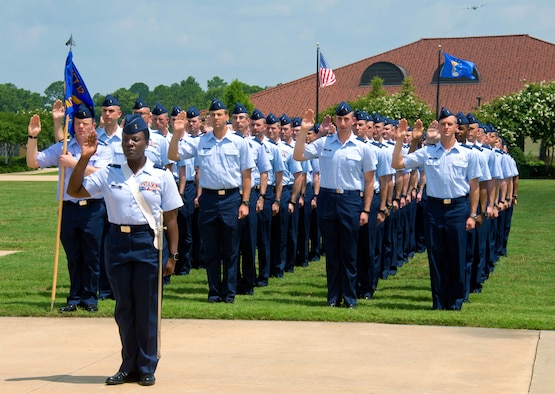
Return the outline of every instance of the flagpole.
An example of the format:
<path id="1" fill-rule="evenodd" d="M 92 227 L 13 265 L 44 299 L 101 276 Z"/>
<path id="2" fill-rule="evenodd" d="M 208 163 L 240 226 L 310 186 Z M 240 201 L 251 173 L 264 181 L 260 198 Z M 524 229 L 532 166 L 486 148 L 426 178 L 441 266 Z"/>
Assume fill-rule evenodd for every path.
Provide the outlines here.
<path id="1" fill-rule="evenodd" d="M 56 297 L 57 279 L 59 263 L 61 228 L 63 209 L 63 203 L 65 179 L 65 168 L 63 164 L 59 170 L 59 188 L 58 193 L 59 197 L 58 202 L 58 215 L 57 219 L 56 242 L 55 250 L 53 274 L 51 296 L 51 313 L 53 310 Z M 64 128 L 64 133 L 62 153 L 64 156 L 67 152 L 68 127 L 69 121 L 69 117 L 67 114 L 66 116 Z"/>
<path id="2" fill-rule="evenodd" d="M 315 115 L 315 119 L 316 123 L 318 121 L 319 107 L 319 65 L 320 51 L 319 42 L 315 45 L 317 46 L 316 61 L 316 98 Z"/>
<path id="3" fill-rule="evenodd" d="M 59 263 L 61 228 L 63 209 L 63 203 L 65 180 L 65 167 L 61 166 L 59 170 L 59 185 L 58 194 L 59 198 L 58 203 L 58 210 L 55 251 L 53 273 L 51 296 L 51 313 L 53 310 L 56 297 L 57 279 Z M 68 131 L 69 121 L 69 116 L 66 112 L 64 129 L 62 153 L 64 156 L 67 152 L 67 142 L 69 130 Z M 71 53 L 72 48 L 75 44 L 71 34 L 69 39 L 64 45 L 69 46 L 69 50 Z M 64 76 L 64 81 L 66 81 L 65 74 Z M 63 91 L 66 92 L 66 86 Z M 66 107 L 66 103 L 64 103 L 64 107 Z M 64 73 L 66 72 L 64 68 Z"/>
<path id="4" fill-rule="evenodd" d="M 437 72 L 438 72 L 437 76 L 436 97 L 436 120 L 438 119 L 439 113 L 439 103 L 440 87 L 441 69 L 440 71 L 441 59 L 441 54 L 442 48 L 441 50 L 441 45 L 438 45 L 438 63 Z"/>

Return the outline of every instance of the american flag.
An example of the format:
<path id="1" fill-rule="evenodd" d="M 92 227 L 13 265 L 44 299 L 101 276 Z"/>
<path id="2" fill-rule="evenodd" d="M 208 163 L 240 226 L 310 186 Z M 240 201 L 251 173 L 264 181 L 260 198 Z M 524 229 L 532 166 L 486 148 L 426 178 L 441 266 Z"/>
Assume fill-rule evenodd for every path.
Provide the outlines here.
<path id="1" fill-rule="evenodd" d="M 320 83 L 320 87 L 324 87 L 332 85 L 336 82 L 336 78 L 334 73 L 333 71 L 328 65 L 322 53 L 320 51 L 320 64 L 319 73 Z"/>

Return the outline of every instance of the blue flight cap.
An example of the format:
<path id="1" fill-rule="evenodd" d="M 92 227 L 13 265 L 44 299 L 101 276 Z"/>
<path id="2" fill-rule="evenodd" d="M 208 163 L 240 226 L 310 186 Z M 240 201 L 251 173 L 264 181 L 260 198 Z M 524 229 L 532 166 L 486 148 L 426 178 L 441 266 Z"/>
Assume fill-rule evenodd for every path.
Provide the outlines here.
<path id="1" fill-rule="evenodd" d="M 270 125 L 273 124 L 280 122 L 280 119 L 275 115 L 273 113 L 269 113 L 266 118 L 266 123 Z"/>
<path id="2" fill-rule="evenodd" d="M 280 118 L 280 124 L 283 126 L 291 123 L 291 119 L 284 113 L 283 113 Z"/>
<path id="3" fill-rule="evenodd" d="M 468 120 L 469 124 L 478 124 L 480 123 L 476 117 L 471 113 L 469 112 L 466 116 Z"/>
<path id="4" fill-rule="evenodd" d="M 138 97 L 135 101 L 133 108 L 133 110 L 136 110 L 144 108 L 149 108 L 149 107 L 142 98 Z"/>
<path id="5" fill-rule="evenodd" d="M 195 117 L 200 116 L 200 112 L 195 106 L 191 106 L 187 111 L 187 118 L 190 119 Z"/>
<path id="6" fill-rule="evenodd" d="M 391 125 L 396 126 L 394 127 L 398 127 L 399 123 L 399 120 L 395 119 L 394 119 L 392 120 L 391 121 Z"/>
<path id="7" fill-rule="evenodd" d="M 181 112 L 184 110 L 180 107 L 176 105 L 172 108 L 171 114 L 169 115 L 174 116 L 176 116 Z"/>
<path id="8" fill-rule="evenodd" d="M 385 117 L 383 118 L 384 120 L 384 125 L 391 125 L 393 124 L 393 120 L 389 117 Z"/>
<path id="9" fill-rule="evenodd" d="M 213 98 L 211 104 L 209 108 L 209 111 L 224 110 L 228 109 L 227 108 L 223 102 L 216 98 Z"/>
<path id="10" fill-rule="evenodd" d="M 160 103 L 157 103 L 152 111 L 152 114 L 155 115 L 161 115 L 168 112 L 164 105 Z"/>
<path id="11" fill-rule="evenodd" d="M 239 114 L 244 113 L 248 114 L 248 110 L 246 108 L 242 103 L 238 102 L 237 102 L 234 107 L 232 113 L 233 114 Z"/>
<path id="12" fill-rule="evenodd" d="M 295 117 L 291 119 L 291 125 L 293 128 L 302 126 L 301 125 L 302 121 L 303 120 L 299 117 Z"/>
<path id="13" fill-rule="evenodd" d="M 374 113 L 372 116 L 374 123 L 385 123 L 385 118 L 379 114 L 378 113 Z"/>
<path id="14" fill-rule="evenodd" d="M 148 127 L 146 123 L 140 114 L 130 114 L 125 117 L 124 127 L 122 131 L 125 134 L 135 134 L 139 132 L 144 131 L 148 134 Z"/>
<path id="15" fill-rule="evenodd" d="M 364 120 L 366 120 L 366 116 L 364 112 L 358 109 L 354 111 L 354 117 L 355 117 L 357 121 Z"/>
<path id="16" fill-rule="evenodd" d="M 317 133 L 319 129 L 321 124 L 320 123 L 316 123 L 313 125 L 314 126 L 310 128 L 308 132 L 313 132 Z"/>
<path id="17" fill-rule="evenodd" d="M 81 119 L 94 118 L 94 112 L 93 108 L 85 104 L 81 104 L 78 108 L 74 115 L 75 118 Z"/>
<path id="18" fill-rule="evenodd" d="M 462 112 L 458 112 L 456 115 L 458 125 L 466 125 L 470 124 L 470 123 L 467 117 Z"/>
<path id="19" fill-rule="evenodd" d="M 250 117 L 251 120 L 257 120 L 264 119 L 265 117 L 263 113 L 259 110 L 258 109 L 254 109 L 251 116 Z"/>
<path id="20" fill-rule="evenodd" d="M 113 106 L 120 106 L 120 104 L 117 98 L 111 95 L 107 95 L 102 103 L 103 108 L 104 107 Z"/>
<path id="21" fill-rule="evenodd" d="M 341 116 L 345 116 L 352 112 L 353 112 L 353 110 L 350 105 L 345 102 L 346 101 L 341 101 L 341 102 L 336 109 L 335 114 L 336 115 Z"/>
<path id="22" fill-rule="evenodd" d="M 439 115 L 438 120 L 441 120 L 450 116 L 455 116 L 452 112 L 444 107 L 442 107 Z"/>

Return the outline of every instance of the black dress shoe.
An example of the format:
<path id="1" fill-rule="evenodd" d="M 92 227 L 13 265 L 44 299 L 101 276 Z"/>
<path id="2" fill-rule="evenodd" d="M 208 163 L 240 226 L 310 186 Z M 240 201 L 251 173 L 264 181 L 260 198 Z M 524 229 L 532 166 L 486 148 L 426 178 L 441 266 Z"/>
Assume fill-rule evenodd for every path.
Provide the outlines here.
<path id="1" fill-rule="evenodd" d="M 138 381 L 138 384 L 144 386 L 150 386 L 155 384 L 155 379 L 156 381 L 154 374 L 146 373 L 145 374 L 141 374 L 141 375 Z"/>
<path id="2" fill-rule="evenodd" d="M 77 309 L 77 305 L 73 304 L 69 304 L 59 309 L 60 314 L 61 313 L 70 312 L 75 312 Z"/>
<path id="3" fill-rule="evenodd" d="M 97 305 L 93 304 L 85 304 L 81 306 L 81 308 L 89 312 L 97 312 L 98 310 L 98 309 Z"/>
<path id="4" fill-rule="evenodd" d="M 125 383 L 134 382 L 138 381 L 138 377 L 137 373 L 133 372 L 120 371 L 114 375 L 107 378 L 105 382 L 108 385 L 117 385 Z"/>

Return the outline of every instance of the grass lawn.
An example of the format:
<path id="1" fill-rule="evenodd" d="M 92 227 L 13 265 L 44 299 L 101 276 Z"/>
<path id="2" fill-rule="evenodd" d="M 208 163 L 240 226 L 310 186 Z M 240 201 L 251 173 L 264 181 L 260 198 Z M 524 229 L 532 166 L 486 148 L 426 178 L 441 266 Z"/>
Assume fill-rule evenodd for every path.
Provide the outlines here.
<path id="1" fill-rule="evenodd" d="M 555 329 L 555 243 L 552 238 L 555 225 L 555 182 L 548 180 L 520 180 L 519 203 L 514 212 L 507 258 L 502 258 L 480 294 L 471 294 L 470 301 L 460 312 L 431 310 L 431 295 L 426 254 L 418 255 L 400 269 L 396 276 L 380 282 L 373 301 L 360 300 L 357 310 L 326 307 L 326 284 L 324 259 L 305 268 L 296 268 L 295 272 L 280 279 L 271 279 L 268 287 L 255 289 L 255 296 L 237 296 L 235 304 L 207 304 L 207 276 L 204 270 L 193 270 L 190 275 L 172 277 L 170 285 L 165 288 L 163 318 L 233 319 L 376 322 L 384 323 L 534 329 Z M 21 252 L 0 257 L 0 316 L 62 316 L 55 310 L 50 310 L 56 227 L 56 182 L 0 182 L 0 250 L 16 250 Z M 69 283 L 65 256 L 60 246 L 56 308 L 65 304 Z M 75 316 L 107 317 L 113 314 L 114 300 L 99 301 L 99 313 L 76 312 Z"/>

